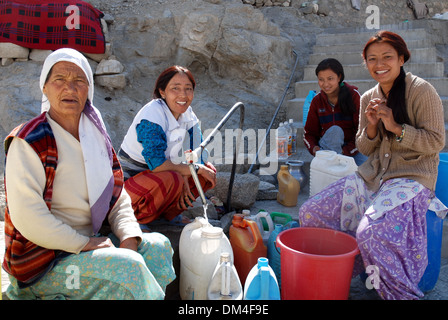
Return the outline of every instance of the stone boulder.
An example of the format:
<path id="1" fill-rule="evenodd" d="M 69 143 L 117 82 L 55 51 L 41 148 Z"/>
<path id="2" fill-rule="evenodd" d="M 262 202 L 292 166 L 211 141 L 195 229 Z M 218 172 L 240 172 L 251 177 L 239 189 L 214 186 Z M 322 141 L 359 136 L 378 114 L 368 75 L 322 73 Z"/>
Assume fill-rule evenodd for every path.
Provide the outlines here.
<path id="1" fill-rule="evenodd" d="M 280 91 L 284 87 L 288 68 L 292 65 L 292 47 L 290 41 L 281 35 L 278 26 L 266 19 L 262 12 L 251 6 L 234 5 L 225 7 L 221 6 L 207 7 L 185 16 L 180 31 L 179 47 L 181 50 L 183 63 L 188 66 L 197 63 L 207 66 L 212 77 L 216 79 L 239 79 L 252 88 L 262 91 L 266 99 L 277 99 Z M 271 73 L 271 77 L 267 77 L 266 70 L 276 71 Z"/>
<path id="2" fill-rule="evenodd" d="M 124 66 L 117 60 L 111 57 L 112 58 L 110 58 L 106 60 L 105 59 L 101 60 L 97 67 L 95 71 L 95 75 L 100 76 L 98 75 L 103 75 L 118 74 L 123 72 L 124 68 Z"/>
<path id="3" fill-rule="evenodd" d="M 231 208 L 238 209 L 250 208 L 256 201 L 260 181 L 258 177 L 249 173 L 244 174 L 235 174 L 230 202 Z M 217 172 L 217 184 L 215 188 L 207 192 L 207 195 L 211 196 L 215 196 L 219 199 L 227 206 L 227 199 L 231 172 Z"/>
<path id="4" fill-rule="evenodd" d="M 29 58 L 31 60 L 41 62 L 45 61 L 45 60 L 52 52 L 52 50 L 47 50 L 33 49 L 30 51 Z"/>
<path id="5" fill-rule="evenodd" d="M 103 86 L 112 91 L 115 89 L 124 89 L 127 83 L 125 74 L 123 74 L 124 66 L 112 56 L 107 59 L 102 59 L 96 68 L 95 73 L 95 80 L 96 84 Z"/>
<path id="6" fill-rule="evenodd" d="M 27 48 L 11 43 L 5 42 L 1 42 L 0 45 L 0 58 L 5 58 L 24 59 L 28 59 L 29 54 L 30 50 Z"/>
<path id="7" fill-rule="evenodd" d="M 193 203 L 193 207 L 189 207 L 186 211 L 183 212 L 183 215 L 191 219 L 193 219 L 197 217 L 203 217 L 204 215 L 204 209 L 202 201 L 199 196 Z M 215 207 L 212 202 L 208 198 L 207 201 L 207 207 L 206 211 L 208 219 L 218 220 L 218 214 Z"/>
<path id="8" fill-rule="evenodd" d="M 123 89 L 126 85 L 126 79 L 125 74 L 114 74 L 110 75 L 107 75 L 95 76 L 95 83 L 99 85 L 108 88 L 111 92 L 115 89 Z"/>
<path id="9" fill-rule="evenodd" d="M 275 185 L 272 184 L 268 182 L 262 181 L 260 181 L 259 188 L 256 200 L 276 200 L 277 198 L 278 190 Z"/>

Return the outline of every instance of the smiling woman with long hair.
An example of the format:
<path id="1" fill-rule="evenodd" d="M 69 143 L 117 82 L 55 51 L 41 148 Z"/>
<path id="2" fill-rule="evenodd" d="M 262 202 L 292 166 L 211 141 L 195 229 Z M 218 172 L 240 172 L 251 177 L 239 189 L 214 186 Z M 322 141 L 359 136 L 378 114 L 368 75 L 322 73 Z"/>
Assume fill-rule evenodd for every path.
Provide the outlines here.
<path id="1" fill-rule="evenodd" d="M 318 150 L 331 150 L 347 156 L 353 157 L 358 165 L 362 164 L 366 158 L 363 154 L 359 153 L 356 147 L 355 141 L 356 133 L 358 129 L 360 93 L 358 92 L 358 88 L 349 84 L 345 80 L 345 76 L 343 67 L 339 61 L 333 58 L 328 58 L 321 61 L 316 68 L 315 72 L 317 77 L 318 83 L 321 90 L 312 100 L 304 129 L 303 141 L 309 152 L 314 156 Z"/>
<path id="2" fill-rule="evenodd" d="M 158 219 L 171 221 L 190 206 L 198 195 L 198 191 L 193 181 L 189 167 L 185 163 L 181 163 L 183 152 L 189 149 L 194 150 L 202 141 L 202 135 L 199 126 L 199 121 L 191 106 L 193 100 L 196 83 L 192 74 L 188 69 L 180 66 L 171 66 L 162 72 L 157 79 L 153 93 L 153 99 L 140 110 L 135 117 L 122 143 L 119 155 L 125 175 L 125 187 L 131 197 L 135 214 L 142 228 L 147 230 L 146 225 Z M 197 174 L 204 192 L 214 187 L 216 183 L 216 170 L 213 165 L 202 158 L 202 163 L 196 164 Z M 176 224 L 184 224 L 189 221 L 175 221 Z"/>
<path id="3" fill-rule="evenodd" d="M 357 148 L 369 158 L 359 167 L 357 173 L 341 179 L 307 201 L 301 208 L 299 213 L 301 225 L 339 229 L 356 237 L 361 254 L 363 265 L 358 261 L 355 268 L 355 274 L 372 265 L 378 268 L 379 283 L 377 291 L 382 299 L 417 299 L 424 296 L 418 285 L 425 271 L 428 261 L 426 235 L 426 212 L 430 209 L 443 218 L 448 210 L 435 196 L 439 153 L 445 145 L 445 129 L 442 103 L 435 89 L 427 81 L 404 71 L 404 64 L 411 57 L 406 44 L 400 36 L 388 31 L 380 31 L 368 41 L 363 51 L 364 60 L 371 77 L 379 83 L 361 96 L 360 122 L 356 138 Z"/>

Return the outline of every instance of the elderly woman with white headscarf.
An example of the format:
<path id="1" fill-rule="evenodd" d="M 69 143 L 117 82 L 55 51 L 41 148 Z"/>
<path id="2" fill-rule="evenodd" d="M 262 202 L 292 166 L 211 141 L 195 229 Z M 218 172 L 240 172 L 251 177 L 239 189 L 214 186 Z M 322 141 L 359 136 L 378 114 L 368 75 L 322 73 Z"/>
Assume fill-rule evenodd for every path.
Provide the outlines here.
<path id="1" fill-rule="evenodd" d="M 59 49 L 48 56 L 44 64 L 40 80 L 40 87 L 43 93 L 42 114 L 13 130 L 5 140 L 6 165 L 5 170 L 5 184 L 7 196 L 7 208 L 5 214 L 6 251 L 3 267 L 9 274 L 11 282 L 6 293 L 10 299 L 163 299 L 166 286 L 174 279 L 171 244 L 165 236 L 155 233 L 142 234 L 133 212 L 130 199 L 123 186 L 123 174 L 98 110 L 92 105 L 94 86 L 92 72 L 86 58 L 74 49 Z M 108 223 L 113 233 L 110 238 L 98 234 L 103 223 Z"/>

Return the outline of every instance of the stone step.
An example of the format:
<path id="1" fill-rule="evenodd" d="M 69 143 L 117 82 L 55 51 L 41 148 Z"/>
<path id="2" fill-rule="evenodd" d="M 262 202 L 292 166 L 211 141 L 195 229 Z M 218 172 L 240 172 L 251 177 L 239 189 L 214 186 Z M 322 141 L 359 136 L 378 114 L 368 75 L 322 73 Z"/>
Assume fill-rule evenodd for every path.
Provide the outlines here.
<path id="1" fill-rule="evenodd" d="M 428 63 L 405 63 L 405 70 L 419 76 L 423 78 L 432 77 L 444 77 L 444 62 L 434 62 Z M 353 64 L 349 65 L 345 65 L 344 68 L 345 78 L 348 81 L 356 79 L 357 80 L 369 79 L 370 75 L 367 69 L 364 65 L 360 64 Z M 316 80 L 315 70 L 317 66 L 315 65 L 307 65 L 304 69 L 304 75 L 303 80 L 308 81 L 312 80 Z"/>
<path id="2" fill-rule="evenodd" d="M 317 81 L 315 76 L 313 80 L 305 81 L 295 82 L 295 96 L 298 98 L 306 98 L 310 90 L 320 91 Z M 440 96 L 448 97 L 448 78 L 443 78 L 441 77 L 437 78 L 429 77 L 424 78 L 432 84 Z M 351 79 L 346 77 L 347 82 L 352 85 L 356 86 L 361 94 L 365 92 L 376 85 L 378 83 L 369 77 L 368 80 L 361 80 Z"/>
<path id="3" fill-rule="evenodd" d="M 428 26 L 428 20 L 410 20 L 402 22 L 391 24 L 382 24 L 381 27 L 382 30 L 389 30 L 399 34 L 404 34 L 403 32 L 411 30 L 411 31 L 421 29 L 426 29 Z M 374 34 L 377 30 L 368 29 L 364 26 L 359 26 L 357 27 L 330 28 L 324 30 L 329 34 L 333 34 L 337 35 L 338 34 L 353 33 L 357 34 L 358 33 L 369 33 Z"/>
<path id="4" fill-rule="evenodd" d="M 323 60 L 327 58 L 334 58 L 338 60 L 342 65 L 359 64 L 363 64 L 363 59 L 362 55 L 360 51 L 356 51 L 354 52 L 339 52 L 325 53 L 317 52 L 310 55 L 309 62 L 308 60 L 309 65 L 317 65 Z M 435 47 L 429 47 L 427 48 L 415 48 L 411 49 L 411 58 L 407 63 L 432 62 L 437 62 L 437 51 Z"/>
<path id="5" fill-rule="evenodd" d="M 331 34 L 327 33 L 319 34 L 316 38 L 316 45 L 323 46 L 327 46 L 345 44 L 365 44 L 371 36 L 373 36 L 377 31 L 370 31 L 368 32 L 352 32 L 337 34 Z M 426 30 L 422 28 L 423 29 L 402 30 L 396 31 L 406 42 L 417 41 L 423 39 L 427 39 L 428 35 Z"/>
<path id="6" fill-rule="evenodd" d="M 350 43 L 345 43 L 341 42 L 334 45 L 315 45 L 313 48 L 313 52 L 326 53 L 328 56 L 335 52 L 358 52 L 361 54 L 366 42 Z M 407 41 L 407 45 L 410 50 L 417 48 L 426 48 L 431 47 L 434 45 L 428 37 L 424 39 Z"/>
<path id="7" fill-rule="evenodd" d="M 303 133 L 303 105 L 310 90 L 320 91 L 315 74 L 315 70 L 319 62 L 328 57 L 332 57 L 340 61 L 344 68 L 346 81 L 350 84 L 356 86 L 361 94 L 378 84 L 371 77 L 363 62 L 362 53 L 365 44 L 371 36 L 375 34 L 376 30 L 366 30 L 362 28 L 358 30 L 353 29 L 341 30 L 327 30 L 321 34 L 317 35 L 313 53 L 309 56 L 308 65 L 304 67 L 303 81 L 295 83 L 295 98 L 286 102 L 286 119 L 293 119 L 298 128 L 297 148 L 304 148 L 302 137 Z M 399 34 L 405 41 L 411 53 L 411 59 L 405 64 L 405 70 L 425 79 L 433 85 L 441 98 L 444 109 L 445 133 L 448 139 L 448 80 L 445 76 L 444 64 L 438 56 L 437 50 L 427 31 L 421 26 L 403 23 L 398 25 L 382 26 L 382 30 L 390 30 Z"/>

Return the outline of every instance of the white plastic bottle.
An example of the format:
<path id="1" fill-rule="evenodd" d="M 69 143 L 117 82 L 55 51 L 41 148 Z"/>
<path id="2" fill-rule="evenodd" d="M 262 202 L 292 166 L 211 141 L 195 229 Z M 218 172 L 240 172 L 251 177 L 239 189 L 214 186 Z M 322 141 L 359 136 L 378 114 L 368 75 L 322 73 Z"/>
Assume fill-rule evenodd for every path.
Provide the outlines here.
<path id="1" fill-rule="evenodd" d="M 263 244 L 267 245 L 269 238 L 270 234 L 274 229 L 274 224 L 272 219 L 270 215 L 267 211 L 261 210 L 256 214 L 255 215 L 251 215 L 250 210 L 244 209 L 242 212 L 244 219 L 249 220 L 255 221 L 257 225 L 261 235 L 263 239 Z"/>
<path id="2" fill-rule="evenodd" d="M 242 213 L 245 219 L 251 219 L 251 214 L 249 209 L 244 209 L 243 208 Z"/>
<path id="3" fill-rule="evenodd" d="M 289 119 L 289 126 L 291 130 L 291 154 L 296 154 L 297 152 L 297 128 L 294 124 L 293 119 Z"/>
<path id="4" fill-rule="evenodd" d="M 267 211 L 261 211 L 254 217 L 258 226 L 263 239 L 263 242 L 266 246 L 267 244 L 271 233 L 274 229 L 274 225 L 272 219 L 270 215 Z M 267 227 L 267 231 L 265 227 L 265 225 Z"/>
<path id="5" fill-rule="evenodd" d="M 235 267 L 232 263 L 228 252 L 222 252 L 220 258 L 220 259 L 216 267 L 211 280 L 208 287 L 207 296 L 208 300 L 242 300 L 243 296 L 243 291 L 241 283 L 237 272 Z"/>
<path id="6" fill-rule="evenodd" d="M 279 161 L 286 160 L 288 157 L 288 139 L 286 129 L 283 123 L 280 123 L 278 128 L 277 131 L 277 151 L 278 159 Z"/>

